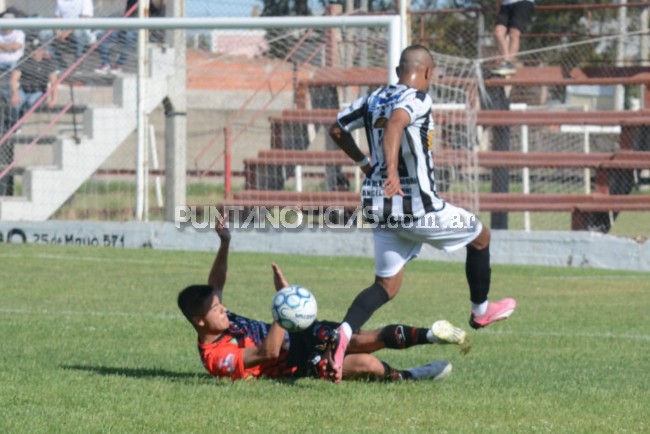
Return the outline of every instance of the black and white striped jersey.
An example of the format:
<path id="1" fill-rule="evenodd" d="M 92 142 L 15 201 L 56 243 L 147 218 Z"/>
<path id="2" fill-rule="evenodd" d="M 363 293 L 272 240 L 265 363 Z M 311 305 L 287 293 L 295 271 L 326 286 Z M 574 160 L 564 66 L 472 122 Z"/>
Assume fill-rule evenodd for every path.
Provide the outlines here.
<path id="1" fill-rule="evenodd" d="M 338 114 L 337 120 L 341 128 L 348 132 L 364 126 L 369 146 L 372 170 L 363 182 L 362 193 L 363 208 L 372 210 L 381 222 L 392 219 L 400 220 L 406 217 L 419 218 L 426 213 L 442 209 L 445 202 L 436 194 L 432 153 L 432 145 L 434 126 L 431 110 L 432 100 L 428 94 L 403 84 L 381 87 L 369 95 L 358 99 Z M 410 115 L 410 123 L 403 133 L 399 155 L 398 170 L 401 186 L 404 196 L 385 197 L 382 186 L 386 176 L 386 164 L 383 148 L 385 128 L 393 111 L 401 108 Z"/>

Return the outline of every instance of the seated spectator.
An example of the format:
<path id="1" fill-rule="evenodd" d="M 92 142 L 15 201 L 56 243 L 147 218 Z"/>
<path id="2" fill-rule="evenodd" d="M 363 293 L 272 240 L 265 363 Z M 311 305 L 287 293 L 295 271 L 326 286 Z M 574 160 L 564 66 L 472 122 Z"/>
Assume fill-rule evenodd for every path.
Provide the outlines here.
<path id="1" fill-rule="evenodd" d="M 94 71 L 101 74 L 112 73 L 117 74 L 122 72 L 124 66 L 131 52 L 133 52 L 137 42 L 137 31 L 111 31 L 108 37 L 103 40 L 99 48 L 102 64 L 102 66 Z M 155 17 L 165 16 L 165 7 L 168 0 L 150 0 L 149 9 L 149 17 Z M 138 0 L 127 0 L 125 10 L 124 16 L 129 17 L 138 17 Z M 120 54 L 115 64 L 111 67 L 110 54 L 110 46 L 117 43 L 121 44 Z M 162 42 L 162 37 L 156 33 L 152 32 L 149 39 L 153 42 Z M 100 39 L 105 35 L 101 34 Z"/>
<path id="2" fill-rule="evenodd" d="M 23 56 L 24 52 L 25 36 L 24 32 L 20 30 L 10 29 L 3 29 L 0 33 L 0 74 L 14 68 L 19 59 Z M 1 18 L 6 20 L 15 18 L 14 14 L 10 12 L 3 13 Z"/>
<path id="3" fill-rule="evenodd" d="M 12 71 L 10 81 L 8 92 L 8 99 L 10 103 L 9 120 L 9 126 L 13 125 L 31 108 L 32 108 L 48 89 L 49 86 L 53 86 L 53 90 L 49 97 L 47 107 L 51 108 L 56 104 L 58 96 L 57 88 L 55 85 L 57 78 L 54 65 L 52 60 L 45 57 L 46 49 L 37 38 L 28 43 L 28 57 L 22 62 Z"/>
<path id="4" fill-rule="evenodd" d="M 74 41 L 75 47 L 75 59 L 80 58 L 83 54 L 85 46 L 93 44 L 96 40 L 95 34 L 89 29 L 78 29 L 76 30 L 57 30 L 54 34 L 53 52 L 53 56 L 61 69 L 66 69 L 66 66 L 62 59 L 62 51 L 67 51 L 66 46 L 70 41 Z M 57 0 L 54 15 L 55 18 L 71 19 L 76 18 L 92 18 L 94 14 L 94 9 L 92 0 Z"/>

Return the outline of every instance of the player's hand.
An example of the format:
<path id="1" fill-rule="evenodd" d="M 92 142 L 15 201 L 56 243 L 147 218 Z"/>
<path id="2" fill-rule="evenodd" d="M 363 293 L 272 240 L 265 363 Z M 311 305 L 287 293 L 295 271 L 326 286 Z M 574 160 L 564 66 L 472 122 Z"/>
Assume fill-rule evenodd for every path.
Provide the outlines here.
<path id="1" fill-rule="evenodd" d="M 217 220 L 215 229 L 217 234 L 222 242 L 229 242 L 231 239 L 231 234 L 229 230 L 226 226 L 227 219 L 227 215 L 226 217 L 222 217 Z"/>
<path id="2" fill-rule="evenodd" d="M 273 275 L 273 279 L 276 290 L 277 291 L 289 286 L 288 282 L 286 280 L 283 275 L 282 271 L 278 264 L 272 262 L 271 267 L 272 265 Z"/>
<path id="3" fill-rule="evenodd" d="M 396 173 L 389 173 L 383 185 L 384 193 L 385 197 L 390 198 L 397 194 L 404 197 L 404 192 L 402 191 L 399 178 Z"/>

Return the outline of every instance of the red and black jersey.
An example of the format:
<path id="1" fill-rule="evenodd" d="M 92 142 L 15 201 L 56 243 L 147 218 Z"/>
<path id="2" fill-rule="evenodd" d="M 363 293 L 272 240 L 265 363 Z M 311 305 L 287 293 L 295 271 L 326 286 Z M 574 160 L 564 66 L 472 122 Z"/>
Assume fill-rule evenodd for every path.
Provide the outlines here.
<path id="1" fill-rule="evenodd" d="M 307 375 L 308 371 L 307 361 L 312 355 L 321 351 L 320 345 L 324 328 L 334 328 L 337 324 L 326 322 L 316 322 L 307 330 L 297 333 L 286 333 L 285 342 L 278 358 L 250 368 L 245 368 L 243 358 L 243 349 L 260 345 L 269 332 L 270 324 L 240 316 L 229 311 L 227 315 L 230 322 L 230 327 L 223 335 L 213 342 L 205 344 L 198 343 L 199 353 L 204 366 L 211 375 L 218 377 L 226 377 L 234 380 L 264 377 L 274 378 L 287 377 L 299 377 Z"/>

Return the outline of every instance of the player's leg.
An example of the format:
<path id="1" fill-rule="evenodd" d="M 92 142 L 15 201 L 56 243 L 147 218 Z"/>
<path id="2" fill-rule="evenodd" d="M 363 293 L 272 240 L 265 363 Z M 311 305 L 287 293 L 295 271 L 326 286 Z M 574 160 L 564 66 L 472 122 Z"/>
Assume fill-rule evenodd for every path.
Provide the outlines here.
<path id="1" fill-rule="evenodd" d="M 348 324 L 353 332 L 359 330 L 367 321 L 375 311 L 397 294 L 401 286 L 404 266 L 410 260 L 418 255 L 421 247 L 421 243 L 401 236 L 398 231 L 384 228 L 374 228 L 373 233 L 375 264 L 375 280 L 373 284 L 359 293 L 348 310 L 343 322 Z"/>
<path id="2" fill-rule="evenodd" d="M 451 363 L 444 361 L 438 361 L 414 368 L 402 370 L 397 370 L 386 363 L 369 354 L 352 354 L 346 356 L 343 365 L 344 376 L 345 380 L 360 379 L 387 381 L 414 380 L 422 380 L 427 379 L 436 380 L 444 378 L 451 373 Z"/>
<path id="3" fill-rule="evenodd" d="M 466 265 L 465 270 L 470 293 L 471 309 L 470 325 L 474 328 L 483 327 L 493 322 L 507 318 L 514 310 L 516 303 L 514 299 L 505 299 L 498 302 L 487 303 L 491 282 L 490 251 L 490 232 L 471 212 L 448 203 L 441 211 L 425 215 L 414 227 L 410 229 L 407 235 L 447 252 L 453 252 L 462 248 L 467 247 Z"/>
<path id="4" fill-rule="evenodd" d="M 405 349 L 416 345 L 435 344 L 457 344 L 462 345 L 468 342 L 467 335 L 465 331 L 452 325 L 449 321 L 441 320 L 433 323 L 430 328 L 416 327 L 399 324 L 390 325 L 377 329 L 369 331 L 363 331 L 353 334 L 347 349 L 347 354 L 360 353 L 371 353 L 385 348 L 392 349 Z"/>
<path id="5" fill-rule="evenodd" d="M 489 247 L 491 235 L 489 229 L 483 227 L 482 231 L 476 239 L 467 246 L 466 267 L 466 276 L 470 290 L 470 297 L 472 306 L 469 323 L 472 328 L 476 329 L 484 327 L 494 322 L 506 319 L 513 313 L 516 306 L 516 301 L 511 298 L 507 298 L 494 302 L 488 302 L 488 295 L 490 290 L 491 280 L 490 253 Z"/>
<path id="6" fill-rule="evenodd" d="M 358 331 L 374 312 L 396 295 L 401 286 L 404 265 L 411 259 L 418 255 L 421 247 L 420 243 L 401 237 L 397 231 L 384 228 L 374 228 L 373 233 L 375 260 L 375 283 L 357 295 L 347 312 L 338 330 L 340 337 L 335 352 L 331 368 L 335 371 L 335 382 L 339 382 L 342 374 L 341 367 L 345 353 L 353 332 Z"/>

